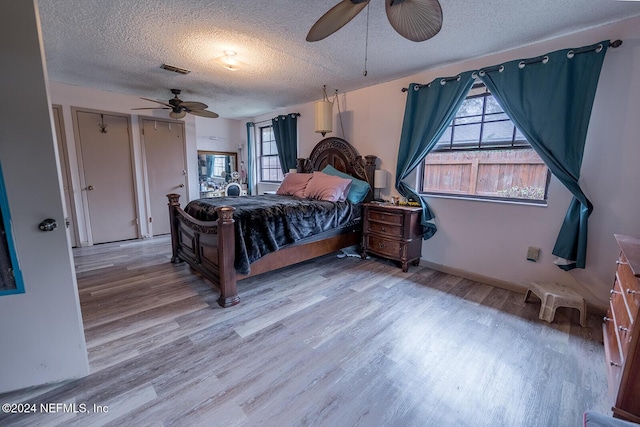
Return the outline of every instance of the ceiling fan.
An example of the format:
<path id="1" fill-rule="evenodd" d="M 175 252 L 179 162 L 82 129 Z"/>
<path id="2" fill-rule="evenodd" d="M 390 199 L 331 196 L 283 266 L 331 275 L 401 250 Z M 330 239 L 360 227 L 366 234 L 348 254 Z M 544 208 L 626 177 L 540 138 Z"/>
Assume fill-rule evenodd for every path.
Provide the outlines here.
<path id="1" fill-rule="evenodd" d="M 436 35 L 442 27 L 442 10 L 438 0 L 384 0 L 388 19 L 392 27 L 403 37 L 416 42 L 424 41 Z M 369 4 L 369 0 L 342 0 L 319 19 L 311 28 L 306 38 L 309 42 L 319 41 L 329 36 L 344 26 Z"/>
<path id="2" fill-rule="evenodd" d="M 133 108 L 133 110 L 162 109 L 168 109 L 172 110 L 169 114 L 170 118 L 178 119 L 183 118 L 188 113 L 198 116 L 210 118 L 216 118 L 220 116 L 218 114 L 205 109 L 209 106 L 201 102 L 183 101 L 177 96 L 181 93 L 181 89 L 171 89 L 171 91 L 175 96 L 167 102 L 159 101 L 142 97 L 142 99 L 158 103 L 165 107 L 143 108 Z"/>

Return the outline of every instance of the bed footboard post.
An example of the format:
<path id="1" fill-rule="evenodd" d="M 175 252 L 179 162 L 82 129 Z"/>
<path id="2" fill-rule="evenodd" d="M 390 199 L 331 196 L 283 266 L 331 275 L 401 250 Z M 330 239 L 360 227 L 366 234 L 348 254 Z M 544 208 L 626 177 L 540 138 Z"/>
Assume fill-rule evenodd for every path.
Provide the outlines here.
<path id="1" fill-rule="evenodd" d="M 170 227 L 172 246 L 172 254 L 171 263 L 178 263 L 182 261 L 178 256 L 178 249 L 179 245 L 178 234 L 178 223 L 176 219 L 176 209 L 180 207 L 179 199 L 181 195 L 173 193 L 167 195 L 168 200 L 169 212 Z"/>
<path id="2" fill-rule="evenodd" d="M 218 244 L 219 258 L 218 262 L 219 272 L 219 276 L 220 296 L 217 303 L 224 308 L 238 304 L 240 301 L 237 291 L 235 268 L 234 264 L 235 258 L 235 231 L 233 215 L 235 208 L 227 206 L 217 208 L 218 216 Z"/>

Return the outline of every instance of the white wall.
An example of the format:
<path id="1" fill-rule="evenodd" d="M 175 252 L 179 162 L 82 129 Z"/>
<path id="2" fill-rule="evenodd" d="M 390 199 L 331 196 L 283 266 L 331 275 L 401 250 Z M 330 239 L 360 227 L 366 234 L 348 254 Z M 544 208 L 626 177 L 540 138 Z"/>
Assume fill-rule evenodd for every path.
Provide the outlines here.
<path id="1" fill-rule="evenodd" d="M 571 198 L 570 193 L 554 177 L 550 185 L 547 207 L 428 197 L 428 201 L 434 212 L 439 230 L 434 237 L 423 243 L 422 260 L 453 270 L 457 270 L 525 287 L 532 281 L 555 281 L 572 286 L 582 292 L 591 304 L 604 307 L 608 304 L 608 291 L 611 287 L 618 249 L 612 234 L 616 233 L 640 236 L 640 200 L 637 188 L 640 177 L 640 97 L 640 20 L 636 18 L 545 42 L 420 73 L 413 76 L 339 95 L 344 127 L 344 137 L 335 116 L 332 136 L 343 137 L 354 145 L 362 155 L 377 154 L 379 167 L 390 172 L 390 188 L 382 193 L 385 198 L 396 193 L 394 180 L 398 146 L 402 125 L 406 96 L 400 89 L 412 82 L 426 83 L 438 77 L 451 76 L 461 72 L 522 58 L 533 57 L 556 50 L 587 45 L 607 39 L 621 39 L 624 43 L 619 49 L 609 49 L 603 66 L 586 143 L 581 180 L 582 188 L 595 206 L 589 222 L 587 269 L 564 272 L 553 264 L 554 257 L 551 252 Z M 256 122 L 289 112 L 299 112 L 299 156 L 306 157 L 322 136 L 313 132 L 313 103 L 285 108 L 256 118 Z M 527 246 L 541 247 L 541 258 L 536 264 L 526 260 Z"/>
<path id="2" fill-rule="evenodd" d="M 0 2 L 0 63 L 12 65 L 0 68 L 0 93 L 11 101 L 11 108 L 5 107 L 0 117 L 0 154 L 7 191 L 17 254 L 24 281 L 25 293 L 0 296 L 0 393 L 38 384 L 60 381 L 85 375 L 89 369 L 74 269 L 67 234 L 63 231 L 64 224 L 60 167 L 57 159 L 51 111 L 41 50 L 41 39 L 34 1 Z M 45 233 L 38 229 L 39 222 L 48 217 L 58 220 L 60 229 Z"/>

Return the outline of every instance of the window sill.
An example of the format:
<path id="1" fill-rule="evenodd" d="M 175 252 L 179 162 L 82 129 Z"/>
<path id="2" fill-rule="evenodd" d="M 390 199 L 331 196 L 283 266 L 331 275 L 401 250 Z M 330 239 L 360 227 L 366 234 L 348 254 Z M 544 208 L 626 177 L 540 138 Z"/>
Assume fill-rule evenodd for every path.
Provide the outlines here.
<path id="1" fill-rule="evenodd" d="M 513 200 L 499 199 L 458 195 L 437 194 L 433 193 L 420 193 L 421 197 L 431 198 L 435 198 L 452 199 L 469 201 L 486 202 L 505 204 L 510 204 L 530 206 L 539 207 L 547 207 L 548 205 L 547 200 L 539 201 Z"/>

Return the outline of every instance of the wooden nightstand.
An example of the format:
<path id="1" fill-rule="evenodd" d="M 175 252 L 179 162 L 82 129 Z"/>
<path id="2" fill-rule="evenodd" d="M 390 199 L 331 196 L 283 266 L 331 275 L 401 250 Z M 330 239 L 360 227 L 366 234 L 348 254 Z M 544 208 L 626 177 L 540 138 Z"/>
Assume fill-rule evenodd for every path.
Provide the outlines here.
<path id="1" fill-rule="evenodd" d="M 398 261 L 402 264 L 402 272 L 408 271 L 408 263 L 411 262 L 417 266 L 421 256 L 422 240 L 422 227 L 420 221 L 422 211 L 421 208 L 383 204 L 368 203 L 364 205 L 363 244 L 363 257 L 370 253 Z"/>

